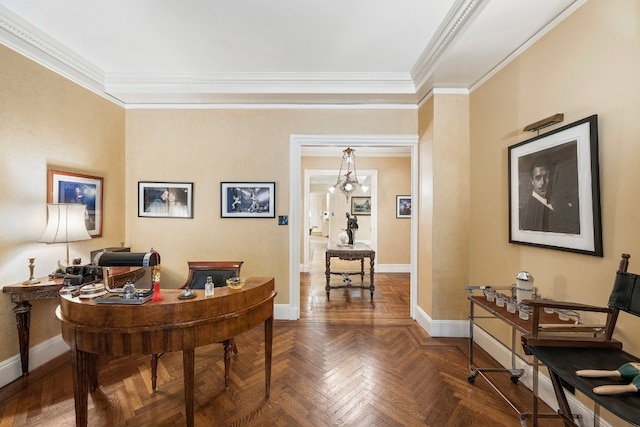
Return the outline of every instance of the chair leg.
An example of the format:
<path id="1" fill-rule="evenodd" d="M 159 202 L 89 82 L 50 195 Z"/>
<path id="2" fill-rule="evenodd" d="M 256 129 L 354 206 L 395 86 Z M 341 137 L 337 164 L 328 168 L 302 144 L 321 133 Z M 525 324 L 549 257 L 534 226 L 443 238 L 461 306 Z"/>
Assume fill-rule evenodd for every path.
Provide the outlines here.
<path id="1" fill-rule="evenodd" d="M 238 350 L 236 345 L 235 338 L 231 338 L 230 341 L 231 348 L 234 354 L 238 355 Z"/>

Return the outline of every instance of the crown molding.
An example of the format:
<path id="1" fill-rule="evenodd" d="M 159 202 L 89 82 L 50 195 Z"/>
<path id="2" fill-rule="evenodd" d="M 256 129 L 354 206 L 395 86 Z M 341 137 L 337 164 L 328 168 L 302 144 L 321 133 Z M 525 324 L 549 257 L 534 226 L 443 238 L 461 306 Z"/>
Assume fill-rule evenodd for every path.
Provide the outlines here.
<path id="1" fill-rule="evenodd" d="M 105 97 L 104 84 L 104 72 L 55 40 L 51 38 L 3 6 L 0 6 L 0 43 L 41 65 L 82 86 Z"/>
<path id="2" fill-rule="evenodd" d="M 408 73 L 236 73 L 179 74 L 133 73 L 113 73 L 106 76 L 105 87 L 106 93 L 126 103 L 160 103 L 167 100 L 174 103 L 199 102 L 232 103 L 236 102 L 249 103 L 255 102 L 332 103 L 415 103 L 415 87 Z"/>
<path id="3" fill-rule="evenodd" d="M 411 71 L 411 75 L 414 82 L 419 100 L 425 97 L 430 89 L 427 83 L 438 61 L 447 48 L 470 22 L 481 12 L 483 8 L 491 0 L 458 0 L 452 8 L 419 58 Z"/>

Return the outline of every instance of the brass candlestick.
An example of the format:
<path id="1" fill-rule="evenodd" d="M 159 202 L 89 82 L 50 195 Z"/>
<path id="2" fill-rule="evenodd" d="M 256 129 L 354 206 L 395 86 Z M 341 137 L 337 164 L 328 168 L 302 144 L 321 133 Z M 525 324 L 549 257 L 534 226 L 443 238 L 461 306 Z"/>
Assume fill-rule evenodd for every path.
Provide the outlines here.
<path id="1" fill-rule="evenodd" d="M 40 280 L 34 278 L 34 273 L 35 263 L 34 265 L 35 258 L 29 258 L 29 267 L 30 275 L 28 280 L 24 282 L 23 281 L 23 285 L 31 285 L 40 283 Z"/>

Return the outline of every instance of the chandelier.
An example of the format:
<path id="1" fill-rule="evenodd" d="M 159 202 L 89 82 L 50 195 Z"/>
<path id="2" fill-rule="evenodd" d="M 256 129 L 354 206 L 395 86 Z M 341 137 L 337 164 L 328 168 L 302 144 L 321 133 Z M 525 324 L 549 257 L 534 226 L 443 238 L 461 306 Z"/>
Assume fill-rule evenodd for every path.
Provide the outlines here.
<path id="1" fill-rule="evenodd" d="M 343 193 L 344 193 L 348 202 L 351 195 L 361 184 L 357 175 L 355 160 L 355 150 L 347 147 L 343 152 L 339 173 L 335 184 L 328 189 L 333 194 L 337 188 Z M 367 191 L 367 189 L 364 185 L 362 190 Z"/>

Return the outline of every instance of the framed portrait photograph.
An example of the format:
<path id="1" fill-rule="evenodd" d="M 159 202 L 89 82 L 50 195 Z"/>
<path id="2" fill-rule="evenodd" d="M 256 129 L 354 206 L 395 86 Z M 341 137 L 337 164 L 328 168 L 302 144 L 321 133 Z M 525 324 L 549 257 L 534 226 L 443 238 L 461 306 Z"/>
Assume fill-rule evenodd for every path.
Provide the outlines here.
<path id="1" fill-rule="evenodd" d="M 226 218 L 275 218 L 275 182 L 221 182 L 221 217 Z"/>
<path id="2" fill-rule="evenodd" d="M 93 237 L 102 237 L 103 199 L 103 178 L 99 177 L 76 173 L 67 172 L 56 170 L 48 170 L 47 189 L 47 203 L 65 203 L 84 204 L 86 207 L 85 218 L 85 222 L 89 235 Z"/>
<path id="3" fill-rule="evenodd" d="M 351 196 L 351 215 L 360 215 L 362 216 L 371 215 L 371 197 L 359 197 Z"/>
<path id="4" fill-rule="evenodd" d="M 193 218 L 193 183 L 167 182 L 138 182 L 138 217 L 183 218 Z"/>
<path id="5" fill-rule="evenodd" d="M 411 196 L 405 195 L 396 195 L 396 218 L 411 218 Z"/>
<path id="6" fill-rule="evenodd" d="M 509 201 L 509 243 L 521 244 L 580 253 L 596 256 L 603 256 L 602 245 L 601 214 L 599 180 L 597 114 L 512 146 L 508 147 Z"/>

